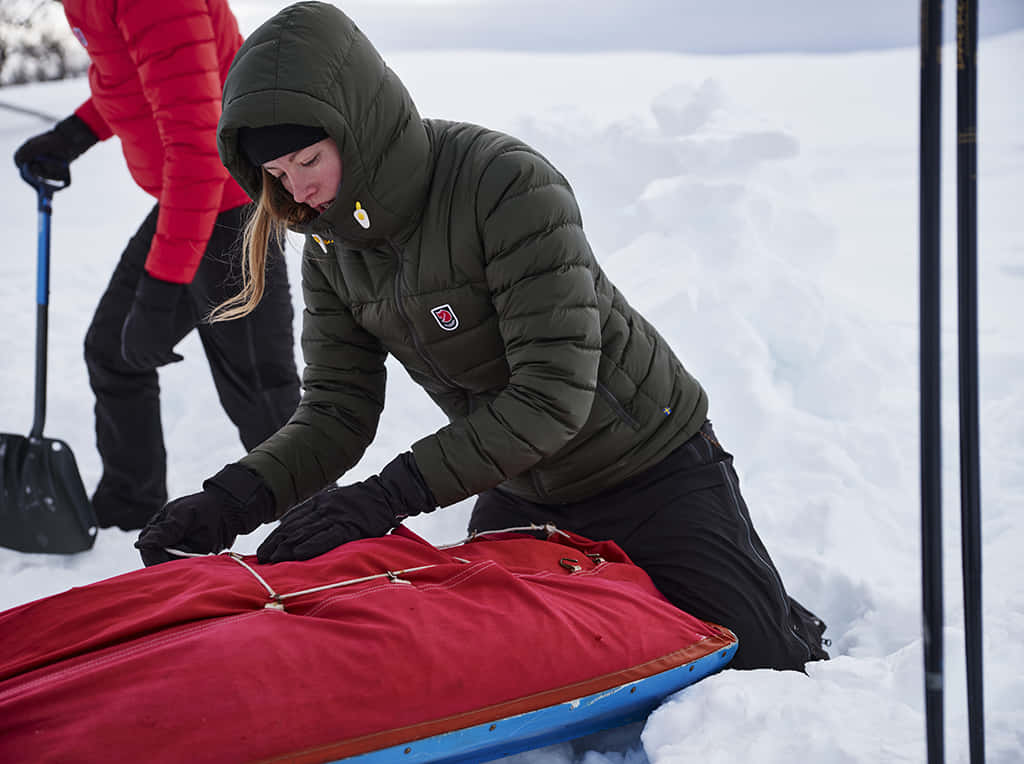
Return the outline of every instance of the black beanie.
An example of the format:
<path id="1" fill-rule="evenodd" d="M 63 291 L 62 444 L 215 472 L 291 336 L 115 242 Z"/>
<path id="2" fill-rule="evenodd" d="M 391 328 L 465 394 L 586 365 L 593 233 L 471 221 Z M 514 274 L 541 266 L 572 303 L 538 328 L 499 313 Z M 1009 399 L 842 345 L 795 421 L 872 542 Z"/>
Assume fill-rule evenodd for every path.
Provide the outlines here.
<path id="1" fill-rule="evenodd" d="M 292 153 L 327 138 L 327 133 L 321 127 L 295 124 L 278 124 L 256 128 L 240 127 L 238 133 L 238 141 L 242 151 L 253 165 L 259 167 L 266 162 Z"/>

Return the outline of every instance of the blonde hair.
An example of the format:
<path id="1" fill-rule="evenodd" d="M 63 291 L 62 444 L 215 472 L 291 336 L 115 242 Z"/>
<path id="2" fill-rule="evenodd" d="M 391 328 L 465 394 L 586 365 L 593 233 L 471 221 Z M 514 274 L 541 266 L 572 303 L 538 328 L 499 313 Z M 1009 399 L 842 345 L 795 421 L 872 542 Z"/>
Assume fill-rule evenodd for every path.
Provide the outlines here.
<path id="1" fill-rule="evenodd" d="M 297 203 L 276 178 L 265 170 L 261 169 L 262 181 L 259 197 L 243 229 L 241 266 L 242 291 L 212 309 L 206 320 L 211 323 L 236 319 L 248 315 L 257 307 L 265 291 L 265 275 L 269 248 L 272 242 L 283 251 L 287 230 L 292 227 L 307 223 L 316 217 L 316 212 L 307 205 Z"/>

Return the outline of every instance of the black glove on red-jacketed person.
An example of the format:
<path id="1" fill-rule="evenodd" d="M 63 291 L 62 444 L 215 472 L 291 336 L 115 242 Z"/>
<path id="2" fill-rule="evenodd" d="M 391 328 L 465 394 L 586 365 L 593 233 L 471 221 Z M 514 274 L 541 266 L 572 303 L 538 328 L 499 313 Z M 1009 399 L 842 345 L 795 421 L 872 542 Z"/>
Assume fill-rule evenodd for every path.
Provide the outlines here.
<path id="1" fill-rule="evenodd" d="M 411 452 L 404 452 L 384 467 L 378 475 L 361 482 L 341 487 L 331 487 L 292 508 L 281 519 L 280 524 L 257 549 L 259 563 L 273 563 L 285 561 L 311 559 L 349 541 L 385 535 L 407 517 L 437 509 L 437 503 L 422 476 Z"/>
<path id="2" fill-rule="evenodd" d="M 145 565 L 149 566 L 180 558 L 165 550 L 169 548 L 192 553 L 208 553 L 230 548 L 238 535 L 250 533 L 261 525 L 274 520 L 276 503 L 272 492 L 260 476 L 239 464 L 230 464 L 203 483 L 203 491 L 174 500 L 165 505 L 148 523 L 135 543 Z"/>
<path id="3" fill-rule="evenodd" d="M 53 129 L 35 136 L 27 140 L 15 151 L 14 162 L 19 167 L 27 164 L 31 167 L 35 166 L 37 173 L 46 176 L 50 174 L 45 170 L 47 160 L 55 160 L 65 164 L 70 163 L 98 141 L 97 137 L 83 120 L 73 114 L 55 125 Z"/>
<path id="4" fill-rule="evenodd" d="M 187 285 L 162 280 L 144 272 L 138 284 L 132 305 L 122 327 L 121 338 L 121 350 L 124 360 L 134 369 L 141 370 L 154 368 L 183 360 L 181 355 L 173 351 L 173 347 L 180 338 L 177 334 L 176 323 L 177 311 L 187 296 Z"/>

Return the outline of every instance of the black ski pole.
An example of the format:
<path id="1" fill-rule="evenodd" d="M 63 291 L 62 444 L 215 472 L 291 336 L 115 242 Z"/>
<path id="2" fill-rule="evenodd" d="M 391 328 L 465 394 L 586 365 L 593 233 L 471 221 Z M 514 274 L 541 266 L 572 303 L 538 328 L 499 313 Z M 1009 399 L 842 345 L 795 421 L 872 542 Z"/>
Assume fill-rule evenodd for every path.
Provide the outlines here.
<path id="1" fill-rule="evenodd" d="M 921 0 L 920 181 L 919 240 L 920 250 L 920 407 L 922 585 L 925 708 L 928 764 L 941 764 L 944 758 L 943 713 L 943 614 L 941 505 L 940 296 L 940 165 L 942 0 Z"/>
<path id="2" fill-rule="evenodd" d="M 961 540 L 970 762 L 977 764 L 984 762 L 984 728 L 982 618 L 982 560 L 980 542 L 979 387 L 978 383 L 977 308 L 977 77 L 978 8 L 976 0 L 958 0 L 956 19 L 957 45 L 957 171 L 958 297 L 961 519 Z"/>

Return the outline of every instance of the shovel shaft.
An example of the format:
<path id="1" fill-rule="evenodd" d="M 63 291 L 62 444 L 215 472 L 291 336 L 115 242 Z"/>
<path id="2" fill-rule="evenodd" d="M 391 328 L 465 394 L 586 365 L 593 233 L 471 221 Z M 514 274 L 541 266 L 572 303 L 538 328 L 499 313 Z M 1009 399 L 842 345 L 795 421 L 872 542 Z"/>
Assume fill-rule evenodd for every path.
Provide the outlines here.
<path id="1" fill-rule="evenodd" d="M 46 408 L 48 333 L 49 268 L 51 208 L 49 195 L 40 191 L 39 196 L 38 253 L 37 270 L 36 362 L 35 369 L 35 403 L 33 424 L 29 437 L 33 439 L 41 439 L 45 422 Z"/>
<path id="2" fill-rule="evenodd" d="M 21 177 L 37 191 L 38 215 L 37 300 L 35 398 L 34 420 L 29 438 L 36 441 L 41 440 L 45 420 L 46 402 L 48 314 L 51 204 L 53 193 L 70 185 L 70 173 L 67 161 L 46 157 L 38 161 L 26 163 L 19 167 Z"/>

